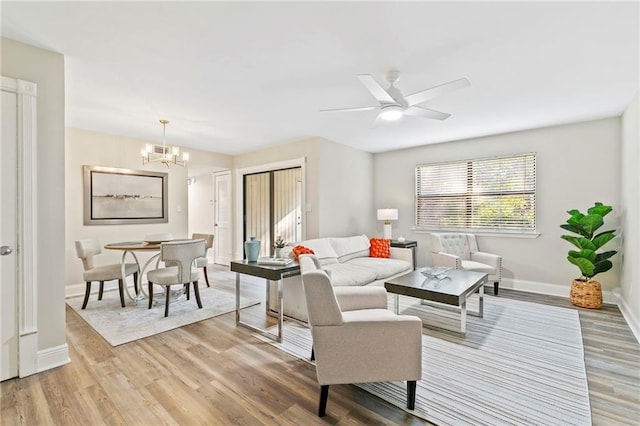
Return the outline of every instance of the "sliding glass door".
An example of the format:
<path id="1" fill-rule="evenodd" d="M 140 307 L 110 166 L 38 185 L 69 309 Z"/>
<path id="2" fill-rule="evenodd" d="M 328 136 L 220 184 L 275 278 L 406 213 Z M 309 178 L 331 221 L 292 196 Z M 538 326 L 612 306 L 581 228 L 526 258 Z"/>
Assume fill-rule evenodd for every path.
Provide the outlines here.
<path id="1" fill-rule="evenodd" d="M 244 240 L 253 237 L 261 241 L 260 256 L 273 256 L 273 242 L 278 236 L 288 242 L 300 241 L 302 237 L 302 171 L 300 167 L 244 175 Z"/>

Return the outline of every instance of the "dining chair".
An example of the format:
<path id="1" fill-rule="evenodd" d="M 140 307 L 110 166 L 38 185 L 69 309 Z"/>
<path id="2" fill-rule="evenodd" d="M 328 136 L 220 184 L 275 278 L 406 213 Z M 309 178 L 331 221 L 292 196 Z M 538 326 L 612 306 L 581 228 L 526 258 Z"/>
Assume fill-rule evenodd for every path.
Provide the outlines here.
<path id="1" fill-rule="evenodd" d="M 84 239 L 75 241 L 75 246 L 77 257 L 81 259 L 84 271 L 83 278 L 86 283 L 85 295 L 81 310 L 86 308 L 91 290 L 92 281 L 99 281 L 99 285 L 98 300 L 102 300 L 105 281 L 118 280 L 120 301 L 122 307 L 125 307 L 124 292 L 125 278 L 133 273 L 134 286 L 137 294 L 137 289 L 139 266 L 135 263 L 124 263 L 124 278 L 122 275 L 122 263 L 110 264 L 98 266 L 94 265 L 94 257 L 102 252 L 102 247 L 98 239 Z"/>
<path id="2" fill-rule="evenodd" d="M 193 233 L 192 235 L 192 239 L 203 239 L 205 242 L 205 251 L 204 256 L 200 257 L 196 261 L 196 267 L 203 269 L 204 276 L 207 287 L 211 287 L 210 286 L 207 270 L 208 262 L 208 250 L 212 248 L 213 244 L 214 236 L 213 234 Z"/>
<path id="3" fill-rule="evenodd" d="M 312 337 L 317 379 L 321 387 L 318 415 L 322 418 L 326 413 L 329 385 L 389 381 L 407 381 L 407 409 L 415 409 L 416 386 L 422 375 L 422 321 L 416 316 L 398 315 L 387 309 L 387 291 L 381 287 L 333 287 L 331 278 L 319 265 L 312 255 L 300 255 L 299 260 L 303 285 Z"/>
<path id="4" fill-rule="evenodd" d="M 196 240 L 184 240 L 173 242 L 161 243 L 160 260 L 171 266 L 150 271 L 147 273 L 149 300 L 148 308 L 151 309 L 153 302 L 153 284 L 165 287 L 165 311 L 164 316 L 168 317 L 169 305 L 170 287 L 173 285 L 182 285 L 184 289 L 188 299 L 190 299 L 190 294 L 189 287 L 192 282 L 198 308 L 202 308 L 198 285 L 198 281 L 200 278 L 200 272 L 196 266 L 196 258 L 201 257 L 205 250 L 205 241 L 201 239 Z"/>

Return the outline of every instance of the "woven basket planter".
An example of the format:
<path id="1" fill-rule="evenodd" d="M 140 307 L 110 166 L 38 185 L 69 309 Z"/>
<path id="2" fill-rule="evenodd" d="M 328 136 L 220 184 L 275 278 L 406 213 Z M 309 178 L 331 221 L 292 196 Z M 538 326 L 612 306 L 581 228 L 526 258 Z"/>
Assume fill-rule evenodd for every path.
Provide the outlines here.
<path id="1" fill-rule="evenodd" d="M 602 307 L 602 292 L 601 285 L 598 281 L 592 280 L 586 282 L 578 280 L 573 280 L 571 288 L 570 297 L 571 303 L 579 307 L 595 309 Z"/>

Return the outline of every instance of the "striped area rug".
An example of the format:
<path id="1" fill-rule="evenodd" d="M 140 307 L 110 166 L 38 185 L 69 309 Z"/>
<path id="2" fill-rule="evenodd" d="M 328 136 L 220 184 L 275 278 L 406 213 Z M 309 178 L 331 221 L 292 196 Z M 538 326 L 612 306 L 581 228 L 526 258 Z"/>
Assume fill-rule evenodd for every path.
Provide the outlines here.
<path id="1" fill-rule="evenodd" d="M 416 299 L 400 296 L 400 313 L 420 316 L 426 326 L 423 330 L 423 377 L 417 386 L 416 409 L 408 412 L 440 425 L 591 425 L 591 418 L 580 325 L 577 311 L 568 309 L 485 296 L 484 317 L 467 316 L 467 333 L 464 337 L 454 331 L 459 329 L 459 312 L 423 304 Z M 292 322 L 285 322 L 283 344 L 272 343 L 299 358 L 309 360 L 311 341 L 309 329 Z M 382 382 L 357 385 L 404 410 L 406 403 L 406 386 L 404 382 Z M 429 324 L 450 329 L 430 328 Z M 391 295 L 389 309 L 393 307 Z"/>

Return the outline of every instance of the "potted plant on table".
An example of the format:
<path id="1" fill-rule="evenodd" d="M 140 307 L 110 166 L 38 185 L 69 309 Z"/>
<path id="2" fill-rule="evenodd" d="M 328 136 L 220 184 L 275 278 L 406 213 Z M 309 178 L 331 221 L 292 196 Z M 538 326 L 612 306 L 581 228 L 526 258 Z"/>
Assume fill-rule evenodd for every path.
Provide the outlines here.
<path id="1" fill-rule="evenodd" d="M 612 211 L 612 207 L 596 202 L 593 207 L 589 208 L 586 215 L 575 209 L 567 212 L 570 216 L 565 223 L 560 227 L 576 235 L 562 235 L 561 238 L 576 246 L 579 250 L 569 250 L 567 259 L 579 268 L 582 276 L 573 280 L 570 296 L 571 302 L 577 306 L 589 308 L 600 308 L 602 304 L 602 292 L 600 282 L 592 279 L 595 275 L 610 270 L 613 265 L 609 259 L 618 251 L 598 251 L 615 237 L 615 230 L 604 231 L 597 234 L 595 233 L 604 223 L 603 217 Z"/>
<path id="2" fill-rule="evenodd" d="M 284 249 L 287 243 L 283 240 L 281 236 L 278 236 L 274 242 L 273 246 L 275 250 L 275 256 L 276 258 L 280 258 L 284 257 Z"/>

